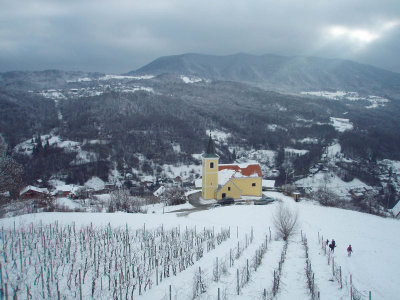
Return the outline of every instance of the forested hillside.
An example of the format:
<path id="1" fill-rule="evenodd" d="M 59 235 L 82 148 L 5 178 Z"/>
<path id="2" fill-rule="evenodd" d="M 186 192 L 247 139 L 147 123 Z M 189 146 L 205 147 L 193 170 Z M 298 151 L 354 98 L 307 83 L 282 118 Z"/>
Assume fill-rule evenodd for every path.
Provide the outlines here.
<path id="1" fill-rule="evenodd" d="M 398 192 L 397 162 L 400 158 L 398 147 L 400 143 L 400 100 L 393 96 L 382 97 L 382 93 L 395 94 L 392 88 L 373 94 L 362 94 L 362 85 L 357 91 L 319 90 L 300 92 L 279 93 L 241 82 L 218 80 L 197 76 L 169 74 L 154 75 L 107 75 L 96 73 L 45 71 L 2 73 L 0 83 L 0 131 L 17 161 L 24 167 L 24 183 L 30 184 L 39 179 L 46 181 L 55 178 L 71 183 L 83 184 L 94 175 L 108 182 L 112 173 L 130 187 L 147 175 L 152 176 L 154 183 L 175 176 L 170 170 L 173 166 L 186 165 L 189 173 L 181 174 L 188 183 L 201 175 L 196 169 L 200 162 L 198 154 L 202 153 L 210 130 L 215 137 L 221 163 L 252 159 L 261 163 L 264 178 L 277 180 L 277 185 L 292 182 L 328 169 L 347 183 L 357 178 L 378 191 L 393 203 Z M 390 82 L 398 82 L 395 74 Z M 214 66 L 220 68 L 224 61 Z"/>

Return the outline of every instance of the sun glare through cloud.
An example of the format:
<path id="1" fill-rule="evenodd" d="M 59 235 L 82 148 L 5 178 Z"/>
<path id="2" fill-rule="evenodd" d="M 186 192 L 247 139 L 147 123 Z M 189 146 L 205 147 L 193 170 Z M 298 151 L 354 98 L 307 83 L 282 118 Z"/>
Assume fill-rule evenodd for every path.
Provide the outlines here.
<path id="1" fill-rule="evenodd" d="M 337 38 L 343 38 L 341 37 L 347 38 L 354 41 L 365 43 L 369 43 L 375 40 L 380 36 L 378 33 L 366 30 L 358 29 L 353 29 L 347 28 L 343 26 L 334 26 L 330 28 L 330 33 L 332 37 Z"/>
<path id="2" fill-rule="evenodd" d="M 385 22 L 371 29 L 354 28 L 338 25 L 330 26 L 328 29 L 328 36 L 333 39 L 346 39 L 359 45 L 365 45 L 375 41 L 380 38 L 386 33 L 391 30 L 400 25 L 399 19 L 394 21 Z"/>

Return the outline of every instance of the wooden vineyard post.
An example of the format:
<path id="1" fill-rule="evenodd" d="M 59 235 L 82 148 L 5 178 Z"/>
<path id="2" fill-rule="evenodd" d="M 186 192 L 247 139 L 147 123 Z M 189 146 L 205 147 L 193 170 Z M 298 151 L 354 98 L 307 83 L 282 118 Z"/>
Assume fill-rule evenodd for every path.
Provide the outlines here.
<path id="1" fill-rule="evenodd" d="M 249 280 L 249 262 L 247 258 L 247 268 L 246 266 L 247 270 L 247 283 Z"/>
<path id="2" fill-rule="evenodd" d="M 239 269 L 237 269 L 237 295 L 239 295 Z"/>

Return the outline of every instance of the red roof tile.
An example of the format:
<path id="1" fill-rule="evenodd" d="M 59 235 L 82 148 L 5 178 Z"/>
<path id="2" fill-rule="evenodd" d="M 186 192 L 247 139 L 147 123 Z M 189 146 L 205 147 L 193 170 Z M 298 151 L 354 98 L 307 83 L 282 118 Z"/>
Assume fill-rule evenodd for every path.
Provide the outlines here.
<path id="1" fill-rule="evenodd" d="M 231 164 L 222 164 L 224 165 L 219 165 L 218 168 L 219 171 L 226 169 L 234 170 L 235 171 L 240 173 L 244 176 L 249 177 L 254 177 L 254 174 L 259 177 L 262 177 L 262 174 L 261 169 L 259 164 L 252 164 L 244 166 L 237 165 Z"/>

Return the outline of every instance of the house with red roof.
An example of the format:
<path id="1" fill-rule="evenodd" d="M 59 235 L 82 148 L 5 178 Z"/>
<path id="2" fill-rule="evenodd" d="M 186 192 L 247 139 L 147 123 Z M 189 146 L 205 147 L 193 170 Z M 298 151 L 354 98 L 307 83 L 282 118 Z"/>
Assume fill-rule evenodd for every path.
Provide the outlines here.
<path id="1" fill-rule="evenodd" d="M 26 187 L 20 192 L 20 198 L 23 199 L 42 199 L 51 197 L 51 196 L 47 188 L 40 188 L 33 186 L 30 185 Z"/>
<path id="2" fill-rule="evenodd" d="M 208 146 L 205 154 L 202 155 L 202 199 L 215 199 L 220 200 L 226 198 L 240 199 L 244 196 L 249 196 L 262 197 L 262 172 L 259 164 L 219 164 L 219 157 L 215 152 L 215 146 L 210 134 Z"/>

